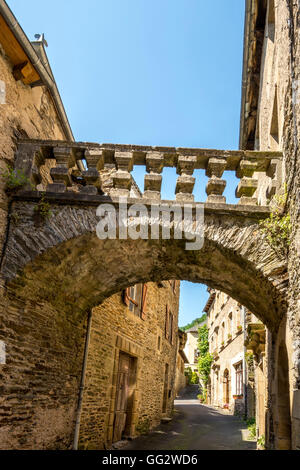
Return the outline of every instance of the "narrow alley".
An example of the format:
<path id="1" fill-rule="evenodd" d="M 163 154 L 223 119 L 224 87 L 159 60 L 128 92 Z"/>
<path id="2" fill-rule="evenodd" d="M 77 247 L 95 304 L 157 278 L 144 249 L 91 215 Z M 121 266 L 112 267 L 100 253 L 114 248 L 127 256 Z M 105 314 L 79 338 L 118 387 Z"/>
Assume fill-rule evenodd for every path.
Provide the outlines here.
<path id="1" fill-rule="evenodd" d="M 175 408 L 174 419 L 168 423 L 160 425 L 155 431 L 146 436 L 142 436 L 130 442 L 123 450 L 233 450 L 256 450 L 256 441 L 247 440 L 247 426 L 237 417 L 231 416 L 207 406 L 201 405 L 197 398 L 198 386 L 189 386 L 175 402 Z"/>

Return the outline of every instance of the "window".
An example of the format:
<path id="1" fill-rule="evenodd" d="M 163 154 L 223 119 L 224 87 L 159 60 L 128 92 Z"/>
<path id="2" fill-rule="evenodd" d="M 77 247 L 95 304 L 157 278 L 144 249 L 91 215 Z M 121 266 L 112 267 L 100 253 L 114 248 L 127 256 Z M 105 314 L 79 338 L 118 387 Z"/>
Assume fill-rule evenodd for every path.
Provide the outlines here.
<path id="1" fill-rule="evenodd" d="M 236 395 L 242 396 L 243 394 L 243 366 L 242 362 L 241 362 L 236 365 L 235 364 L 236 376 Z"/>
<path id="2" fill-rule="evenodd" d="M 225 324 L 223 321 L 222 325 L 221 334 L 221 346 L 225 345 L 224 344 L 225 338 Z"/>
<path id="3" fill-rule="evenodd" d="M 267 36 L 273 43 L 275 39 L 275 7 L 274 0 L 269 0 L 268 3 L 267 22 L 268 28 L 267 32 Z"/>
<path id="4" fill-rule="evenodd" d="M 279 145 L 279 131 L 278 110 L 278 105 L 277 90 L 277 86 L 275 86 L 275 91 L 272 116 L 270 131 L 270 149 L 273 150 L 277 150 Z"/>
<path id="5" fill-rule="evenodd" d="M 232 337 L 232 326 L 233 322 L 232 317 L 232 313 L 229 314 L 228 323 L 228 338 Z"/>
<path id="6" fill-rule="evenodd" d="M 173 315 L 169 310 L 168 304 L 166 307 L 166 312 L 165 331 L 165 338 L 172 344 L 173 344 L 174 336 L 174 330 L 173 325 L 174 327 L 174 317 Z"/>
<path id="7" fill-rule="evenodd" d="M 147 284 L 138 284 L 128 288 L 124 292 L 124 302 L 132 313 L 137 316 L 144 320 L 145 320 L 146 316 L 146 312 L 147 290 Z"/>

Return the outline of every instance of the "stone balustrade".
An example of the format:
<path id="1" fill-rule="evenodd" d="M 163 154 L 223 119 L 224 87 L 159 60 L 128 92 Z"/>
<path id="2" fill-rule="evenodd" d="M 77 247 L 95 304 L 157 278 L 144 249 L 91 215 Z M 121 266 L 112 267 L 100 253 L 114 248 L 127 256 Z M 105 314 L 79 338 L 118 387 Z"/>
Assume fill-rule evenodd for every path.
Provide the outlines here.
<path id="1" fill-rule="evenodd" d="M 241 205 L 258 205 L 257 195 L 259 187 L 259 179 L 255 177 L 259 172 L 265 174 L 269 179 L 269 184 L 266 191 L 266 198 L 272 197 L 278 189 L 277 178 L 282 159 L 282 152 L 240 151 L 201 149 L 103 144 L 75 143 L 52 141 L 23 140 L 19 142 L 16 157 L 16 169 L 22 169 L 35 187 L 42 181 L 40 169 L 47 159 L 52 159 L 55 163 L 50 172 L 52 180 L 45 188 L 47 192 L 61 193 L 74 190 L 92 195 L 103 194 L 101 178 L 101 170 L 112 168 L 113 189 L 111 194 L 117 196 L 129 196 L 133 180 L 131 173 L 135 165 L 142 165 L 146 167 L 146 171 L 143 198 L 148 199 L 159 200 L 161 196 L 163 169 L 167 167 L 173 167 L 177 169 L 178 177 L 174 197 L 177 202 L 195 202 L 193 193 L 196 181 L 195 170 L 205 170 L 208 181 L 206 189 L 208 203 L 226 204 L 224 193 L 226 186 L 224 171 L 233 171 L 240 180 L 235 194 Z"/>

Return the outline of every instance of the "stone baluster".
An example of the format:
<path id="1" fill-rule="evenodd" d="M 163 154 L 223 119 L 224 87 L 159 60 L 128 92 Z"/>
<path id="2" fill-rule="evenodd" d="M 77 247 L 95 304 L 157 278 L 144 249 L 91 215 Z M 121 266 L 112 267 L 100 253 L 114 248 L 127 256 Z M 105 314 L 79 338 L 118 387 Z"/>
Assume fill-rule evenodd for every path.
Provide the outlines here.
<path id="1" fill-rule="evenodd" d="M 104 158 L 103 151 L 98 149 L 87 149 L 85 152 L 85 157 L 88 167 L 86 171 L 82 172 L 82 175 L 88 185 L 82 187 L 81 192 L 92 195 L 96 195 L 101 188 L 101 180 L 99 172 L 101 170 L 104 168 Z"/>
<path id="2" fill-rule="evenodd" d="M 196 180 L 193 174 L 197 160 L 196 156 L 179 156 L 178 161 L 177 170 L 177 174 L 181 175 L 177 178 L 176 191 L 176 201 L 184 201 L 193 202 L 194 200 L 193 192 Z"/>
<path id="3" fill-rule="evenodd" d="M 146 156 L 146 169 L 148 173 L 145 175 L 144 192 L 143 198 L 146 198 L 159 200 L 161 197 L 162 173 L 164 165 L 164 159 L 163 155 L 159 152 L 148 152 Z"/>
<path id="4" fill-rule="evenodd" d="M 281 175 L 282 161 L 278 159 L 272 159 L 267 170 L 267 176 L 271 178 L 271 181 L 267 189 L 266 193 L 267 199 L 271 199 L 276 193 L 280 188 L 281 182 Z"/>
<path id="5" fill-rule="evenodd" d="M 110 193 L 115 196 L 120 196 L 129 197 L 132 184 L 132 179 L 131 172 L 133 168 L 133 160 L 131 152 L 121 152 L 115 151 L 115 158 L 117 170 L 113 177 L 113 183 L 114 187 Z"/>
<path id="6" fill-rule="evenodd" d="M 250 160 L 241 160 L 236 173 L 237 177 L 241 179 L 240 183 L 238 185 L 236 192 L 236 197 L 240 199 L 238 204 L 245 205 L 257 205 L 259 199 L 252 197 L 256 191 L 258 187 L 258 180 L 253 178 L 253 175 L 257 168 L 257 162 Z"/>
<path id="7" fill-rule="evenodd" d="M 206 202 L 211 203 L 226 203 L 226 198 L 222 195 L 226 187 L 226 181 L 222 179 L 223 174 L 225 170 L 227 164 L 226 159 L 222 158 L 213 157 L 209 158 L 206 171 L 206 175 L 210 178 L 207 184 L 206 191 L 208 197 Z"/>
<path id="8" fill-rule="evenodd" d="M 65 147 L 55 147 L 53 150 L 54 157 L 56 160 L 56 166 L 50 169 L 50 173 L 53 183 L 47 185 L 47 191 L 51 192 L 55 192 L 62 193 L 66 191 L 66 187 L 72 185 L 71 176 L 71 168 L 75 165 L 75 161 L 72 149 Z"/>
<path id="9" fill-rule="evenodd" d="M 40 168 L 45 162 L 45 157 L 43 154 L 42 150 L 37 150 L 34 154 L 32 165 L 31 174 L 31 184 L 35 187 L 42 183 L 42 177 L 40 172 Z M 33 189 L 32 186 L 31 189 Z"/>

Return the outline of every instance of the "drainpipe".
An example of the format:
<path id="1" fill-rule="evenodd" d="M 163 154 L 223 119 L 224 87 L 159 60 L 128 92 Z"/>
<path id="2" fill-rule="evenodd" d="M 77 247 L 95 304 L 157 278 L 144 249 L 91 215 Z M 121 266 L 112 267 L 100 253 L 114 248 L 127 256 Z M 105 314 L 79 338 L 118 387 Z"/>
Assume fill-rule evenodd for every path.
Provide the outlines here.
<path id="1" fill-rule="evenodd" d="M 82 369 L 80 386 L 79 390 L 77 410 L 76 413 L 76 419 L 74 435 L 73 446 L 73 450 L 78 450 L 79 433 L 80 427 L 81 416 L 83 396 L 85 385 L 85 377 L 87 364 L 88 352 L 89 347 L 91 330 L 92 316 L 92 311 L 90 311 L 88 315 L 87 329 L 86 334 L 85 346 L 84 353 Z"/>

